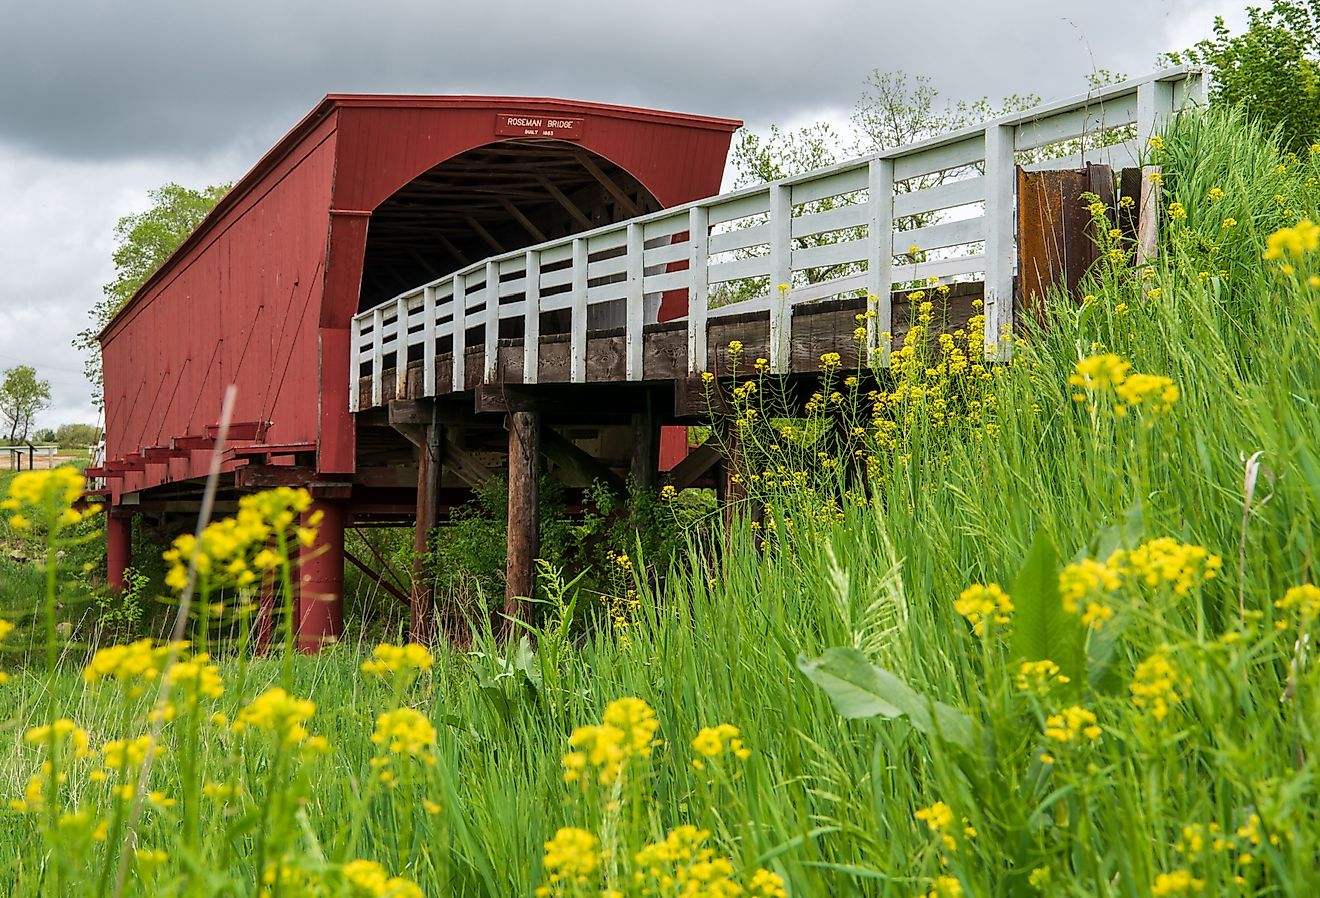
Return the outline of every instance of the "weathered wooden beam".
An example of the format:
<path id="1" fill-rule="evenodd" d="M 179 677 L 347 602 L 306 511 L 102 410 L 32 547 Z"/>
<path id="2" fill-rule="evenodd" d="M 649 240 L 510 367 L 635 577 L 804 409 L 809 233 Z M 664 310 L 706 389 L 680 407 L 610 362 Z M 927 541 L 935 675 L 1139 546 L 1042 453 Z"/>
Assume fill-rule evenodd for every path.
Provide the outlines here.
<path id="1" fill-rule="evenodd" d="M 478 221 L 470 215 L 466 215 L 464 220 L 468 227 L 484 240 L 496 254 L 502 254 L 506 252 L 506 248 Z"/>
<path id="2" fill-rule="evenodd" d="M 468 450 L 460 446 L 452 439 L 446 439 L 443 455 L 447 468 L 461 480 L 474 489 L 479 489 L 496 476 L 496 472 L 489 469 Z"/>
<path id="3" fill-rule="evenodd" d="M 724 456 L 718 437 L 712 436 L 694 449 L 668 472 L 665 478 L 678 492 L 691 486 L 704 476 L 721 461 Z"/>
<path id="4" fill-rule="evenodd" d="M 515 622 L 530 620 L 531 604 L 528 600 L 533 596 L 535 559 L 539 553 L 538 483 L 540 471 L 540 420 L 537 412 L 519 411 L 510 413 L 508 423 L 508 495 L 506 593 L 503 612 L 505 618 L 504 633 L 506 637 L 514 636 L 517 629 Z"/>
<path id="5" fill-rule="evenodd" d="M 435 238 L 438 243 L 457 260 L 460 265 L 465 267 L 469 264 L 469 260 L 452 242 L 444 233 L 436 233 Z"/>
<path id="6" fill-rule="evenodd" d="M 583 229 L 591 229 L 593 225 L 589 217 L 585 215 L 579 207 L 551 181 L 543 176 L 539 176 L 538 180 L 546 190 L 575 220 Z"/>
<path id="7" fill-rule="evenodd" d="M 634 487 L 644 491 L 652 491 L 657 487 L 659 476 L 659 454 L 660 432 L 659 417 L 653 412 L 648 401 L 646 410 L 633 414 L 631 424 L 633 449 L 630 467 L 630 478 Z"/>
<path id="8" fill-rule="evenodd" d="M 572 475 L 574 479 L 585 485 L 600 482 L 617 495 L 627 495 L 627 485 L 617 473 L 603 462 L 595 458 L 552 428 L 543 428 L 540 441 L 542 453 L 548 461 Z"/>
<path id="9" fill-rule="evenodd" d="M 437 526 L 440 503 L 440 487 L 443 466 L 444 428 L 433 423 L 421 425 L 423 440 L 419 446 L 413 576 L 409 601 L 409 641 L 428 646 L 434 637 L 435 608 L 434 601 L 434 567 L 430 555 L 429 534 Z"/>
<path id="10" fill-rule="evenodd" d="M 606 190 L 614 199 L 622 209 L 626 217 L 636 217 L 642 213 L 636 204 L 623 190 L 595 161 L 587 152 L 579 148 L 575 148 L 575 156 L 581 164 Z"/>
<path id="11" fill-rule="evenodd" d="M 383 575 L 373 570 L 361 560 L 354 555 L 349 549 L 345 548 L 343 552 L 345 559 L 365 575 L 371 578 L 381 588 L 405 604 L 409 604 L 409 597 L 385 579 Z"/>
<path id="12" fill-rule="evenodd" d="M 297 466 L 249 464 L 235 469 L 235 485 L 237 489 L 258 491 L 282 487 L 297 487 L 304 486 L 314 480 L 316 476 L 314 468 L 307 466 Z"/>
<path id="13" fill-rule="evenodd" d="M 500 196 L 500 202 L 503 207 L 527 232 L 533 239 L 535 243 L 544 243 L 548 239 L 544 233 L 520 210 L 505 196 Z"/>

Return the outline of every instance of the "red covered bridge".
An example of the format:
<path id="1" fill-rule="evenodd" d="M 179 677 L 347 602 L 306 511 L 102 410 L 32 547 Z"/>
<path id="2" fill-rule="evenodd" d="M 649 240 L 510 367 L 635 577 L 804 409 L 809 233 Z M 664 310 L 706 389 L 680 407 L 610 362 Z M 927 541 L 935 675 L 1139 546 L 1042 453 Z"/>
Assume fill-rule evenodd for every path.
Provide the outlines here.
<path id="1" fill-rule="evenodd" d="M 306 485 L 325 514 L 322 543 L 304 567 L 308 590 L 339 596 L 344 525 L 414 520 L 416 451 L 393 427 L 349 413 L 350 325 L 354 315 L 411 286 L 499 252 L 579 232 L 718 192 L 734 121 L 607 105 L 529 98 L 331 95 L 323 101 L 240 180 L 193 235 L 114 318 L 101 336 L 105 377 L 106 457 L 103 474 L 109 498 L 109 580 L 119 586 L 127 563 L 131 515 L 142 514 L 158 524 L 187 526 L 196 513 L 225 388 L 238 385 L 220 509 L 241 491 L 279 482 Z M 439 505 L 463 502 L 471 486 L 493 470 L 478 433 L 501 426 L 497 415 L 455 448 Z M 338 600 L 306 604 L 308 635 L 338 633 Z"/>

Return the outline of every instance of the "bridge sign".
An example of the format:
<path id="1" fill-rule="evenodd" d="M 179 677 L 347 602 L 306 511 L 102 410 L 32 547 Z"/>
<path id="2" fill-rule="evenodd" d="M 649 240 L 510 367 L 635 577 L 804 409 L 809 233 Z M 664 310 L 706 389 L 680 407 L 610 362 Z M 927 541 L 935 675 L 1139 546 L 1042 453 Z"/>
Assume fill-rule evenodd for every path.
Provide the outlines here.
<path id="1" fill-rule="evenodd" d="M 584 119 L 579 117 L 557 116 L 540 114 L 497 113 L 494 132 L 501 136 L 551 138 L 570 140 L 580 140 L 583 132 Z"/>

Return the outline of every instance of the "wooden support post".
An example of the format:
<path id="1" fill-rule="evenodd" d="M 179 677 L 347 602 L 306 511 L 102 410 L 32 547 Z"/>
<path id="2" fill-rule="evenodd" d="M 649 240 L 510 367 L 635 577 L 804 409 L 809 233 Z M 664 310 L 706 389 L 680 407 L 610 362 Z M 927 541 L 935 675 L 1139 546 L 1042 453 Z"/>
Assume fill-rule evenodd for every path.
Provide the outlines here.
<path id="1" fill-rule="evenodd" d="M 107 585 L 112 592 L 122 592 L 126 586 L 126 572 L 131 563 L 132 514 L 123 510 L 111 510 L 107 516 L 106 528 L 107 548 Z"/>
<path id="2" fill-rule="evenodd" d="M 632 486 L 636 489 L 647 492 L 654 491 L 658 485 L 660 433 L 659 420 L 651 406 L 649 395 L 646 410 L 632 414 L 632 429 L 633 449 L 630 468 L 630 478 Z"/>
<path id="3" fill-rule="evenodd" d="M 436 423 L 421 425 L 422 438 L 419 448 L 413 576 L 409 604 L 409 640 L 427 646 L 433 641 L 435 629 L 434 583 L 434 568 L 430 560 L 429 534 L 437 526 L 440 503 L 440 486 L 443 460 L 444 428 Z"/>
<path id="4" fill-rule="evenodd" d="M 721 489 L 719 490 L 726 542 L 731 541 L 733 530 L 739 515 L 738 507 L 746 498 L 746 491 L 742 473 L 741 442 L 738 428 L 732 419 L 726 419 L 722 424 L 725 456 L 721 466 Z"/>
<path id="5" fill-rule="evenodd" d="M 324 646 L 338 641 L 342 634 L 343 616 L 344 531 L 346 512 L 343 502 L 315 498 L 305 515 L 304 523 L 309 525 L 311 516 L 320 511 L 321 518 L 313 545 L 301 549 L 299 568 L 299 589 L 297 605 L 297 641 L 299 650 L 306 654 L 315 654 Z"/>
<path id="6" fill-rule="evenodd" d="M 1095 193 L 1112 215 L 1116 210 L 1113 170 L 1109 166 L 1092 164 L 1081 170 L 1018 171 L 1017 236 L 1019 296 L 1024 314 L 1030 314 L 1043 324 L 1045 320 L 1045 300 L 1051 288 L 1080 300 L 1079 283 L 1100 256 L 1095 221 L 1082 197 L 1087 192 Z"/>
<path id="7" fill-rule="evenodd" d="M 539 552 L 538 484 L 540 469 L 540 413 L 532 411 L 513 411 L 508 416 L 508 509 L 505 617 L 512 620 L 529 620 L 531 605 L 526 599 L 533 595 L 535 560 Z M 504 630 L 506 636 L 512 636 L 516 629 L 510 621 L 505 621 Z"/>

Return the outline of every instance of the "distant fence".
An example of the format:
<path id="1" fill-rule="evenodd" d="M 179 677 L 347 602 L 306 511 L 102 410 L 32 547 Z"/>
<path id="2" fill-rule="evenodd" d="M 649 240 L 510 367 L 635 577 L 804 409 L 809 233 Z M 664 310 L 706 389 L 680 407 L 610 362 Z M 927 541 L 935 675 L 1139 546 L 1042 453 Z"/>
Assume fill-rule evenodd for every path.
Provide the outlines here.
<path id="1" fill-rule="evenodd" d="M 873 315 L 867 319 L 866 358 L 872 364 L 886 366 L 889 353 L 882 336 L 892 331 L 891 292 L 895 286 L 928 278 L 982 278 L 985 286 L 985 342 L 990 353 L 1013 320 L 1016 166 L 1067 169 L 1098 161 L 1120 168 L 1141 165 L 1146 143 L 1176 112 L 1205 103 L 1205 77 L 1199 68 L 1178 67 L 843 164 L 698 201 L 484 260 L 402 294 L 352 319 L 350 406 L 360 410 L 359 379 L 370 378 L 370 404 L 380 406 L 386 395 L 385 371 L 395 372 L 389 393 L 401 396 L 409 361 L 422 361 L 423 396 L 436 396 L 436 360 L 450 353 L 453 390 L 464 389 L 469 347 L 482 346 L 483 383 L 496 381 L 501 323 L 523 338 L 523 383 L 536 383 L 542 316 L 553 311 L 568 316 L 570 382 L 586 381 L 588 331 L 607 324 L 624 327 L 626 379 L 642 380 L 643 334 L 663 293 L 683 290 L 687 297 L 687 359 L 690 372 L 705 370 L 709 319 L 753 310 L 769 312 L 771 371 L 788 372 L 794 306 L 841 295 L 866 295 Z M 709 306 L 713 290 L 748 282 L 763 285 L 760 294 L 719 308 Z M 919 215 L 931 223 L 909 227 Z"/>

